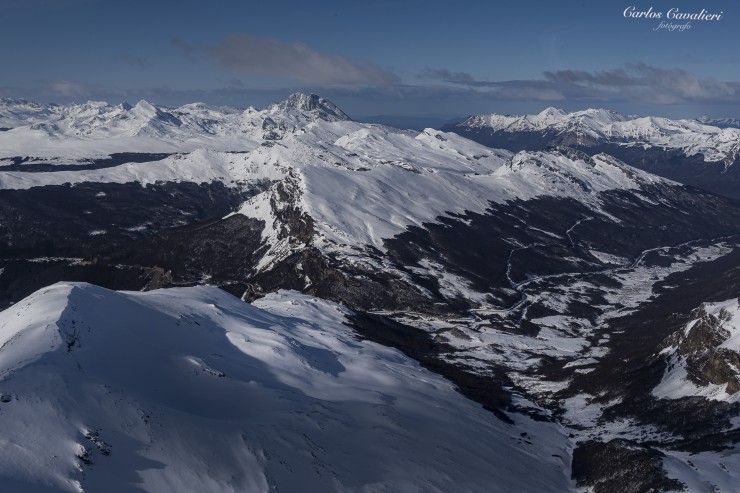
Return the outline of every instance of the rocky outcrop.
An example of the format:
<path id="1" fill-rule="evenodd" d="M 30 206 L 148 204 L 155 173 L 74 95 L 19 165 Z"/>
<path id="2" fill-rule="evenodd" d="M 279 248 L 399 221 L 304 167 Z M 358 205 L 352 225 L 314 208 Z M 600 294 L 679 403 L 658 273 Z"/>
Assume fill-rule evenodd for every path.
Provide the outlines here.
<path id="1" fill-rule="evenodd" d="M 709 385 L 726 385 L 725 391 L 732 396 L 740 390 L 740 353 L 722 345 L 731 337 L 732 321 L 732 313 L 725 308 L 721 308 L 716 314 L 708 313 L 703 306 L 691 312 L 694 319 L 683 329 L 674 333 L 665 340 L 661 348 L 663 353 L 677 356 L 681 364 L 685 365 L 688 379 L 694 384 L 702 387 Z"/>

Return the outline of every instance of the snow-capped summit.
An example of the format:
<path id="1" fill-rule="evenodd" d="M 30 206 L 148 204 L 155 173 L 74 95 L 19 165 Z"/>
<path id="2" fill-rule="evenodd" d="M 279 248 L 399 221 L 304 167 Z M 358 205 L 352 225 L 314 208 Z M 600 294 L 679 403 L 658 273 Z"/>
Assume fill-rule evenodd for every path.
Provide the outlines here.
<path id="1" fill-rule="evenodd" d="M 559 121 L 567 114 L 564 110 L 552 107 L 548 107 L 537 115 L 542 122 L 554 122 Z"/>
<path id="2" fill-rule="evenodd" d="M 180 127 L 184 123 L 171 113 L 158 108 L 143 99 L 128 111 L 136 119 L 138 119 L 144 123 L 144 125 L 163 133 L 167 133 L 166 126 Z M 144 130 L 143 126 L 139 131 L 140 132 Z"/>
<path id="3" fill-rule="evenodd" d="M 144 118 L 153 118 L 157 116 L 161 113 L 158 109 L 145 100 L 141 100 L 131 109 L 131 113 L 137 116 Z"/>
<path id="4" fill-rule="evenodd" d="M 331 121 L 345 121 L 351 119 L 342 110 L 333 103 L 315 94 L 293 93 L 286 100 L 272 105 L 267 108 L 268 112 L 274 113 L 280 111 L 297 111 L 315 117 Z"/>

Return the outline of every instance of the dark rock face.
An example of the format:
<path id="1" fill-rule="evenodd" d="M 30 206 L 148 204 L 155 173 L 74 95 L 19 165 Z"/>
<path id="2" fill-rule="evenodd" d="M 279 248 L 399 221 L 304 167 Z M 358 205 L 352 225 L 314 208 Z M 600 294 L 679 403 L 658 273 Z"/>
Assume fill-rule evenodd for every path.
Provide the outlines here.
<path id="1" fill-rule="evenodd" d="M 702 377 L 707 383 L 716 384 L 727 384 L 726 390 L 728 394 L 732 395 L 740 391 L 740 380 L 736 369 L 740 368 L 740 355 L 735 351 L 724 348 L 718 348 L 711 352 L 703 358 L 699 358 L 695 361 L 689 360 L 692 370 L 690 375 L 694 376 L 699 370 L 701 373 L 701 377 L 695 377 L 702 384 Z"/>
<path id="2" fill-rule="evenodd" d="M 726 384 L 726 392 L 731 395 L 740 391 L 740 375 L 737 370 L 740 366 L 740 354 L 731 349 L 718 347 L 729 338 L 730 333 L 723 325 L 730 320 L 731 315 L 725 311 L 721 311 L 718 317 L 708 313 L 702 308 L 692 312 L 692 316 L 698 318 L 690 328 L 679 330 L 666 339 L 663 348 L 671 348 L 675 354 L 685 362 L 689 379 L 699 386 L 705 386 L 710 384 L 721 385 Z"/>
<path id="3" fill-rule="evenodd" d="M 310 94 L 294 93 L 284 101 L 275 105 L 282 110 L 295 110 L 311 114 L 321 119 L 328 120 L 349 120 L 349 117 L 338 107 L 330 101 L 323 98 L 315 94 Z"/>

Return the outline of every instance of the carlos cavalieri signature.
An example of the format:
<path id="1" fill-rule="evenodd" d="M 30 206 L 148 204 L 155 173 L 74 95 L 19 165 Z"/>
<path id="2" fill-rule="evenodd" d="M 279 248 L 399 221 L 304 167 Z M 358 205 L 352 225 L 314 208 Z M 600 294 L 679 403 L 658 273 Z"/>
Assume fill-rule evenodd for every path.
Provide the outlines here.
<path id="1" fill-rule="evenodd" d="M 656 10 L 652 7 L 646 10 L 633 6 L 629 6 L 623 10 L 623 17 L 630 19 L 637 19 L 660 20 L 659 24 L 652 29 L 655 31 L 661 30 L 672 31 L 684 31 L 692 28 L 692 21 L 708 22 L 709 21 L 721 21 L 724 15 L 724 11 L 716 12 L 711 12 L 706 10 L 687 12 L 677 8 L 671 8 L 664 11 Z"/>

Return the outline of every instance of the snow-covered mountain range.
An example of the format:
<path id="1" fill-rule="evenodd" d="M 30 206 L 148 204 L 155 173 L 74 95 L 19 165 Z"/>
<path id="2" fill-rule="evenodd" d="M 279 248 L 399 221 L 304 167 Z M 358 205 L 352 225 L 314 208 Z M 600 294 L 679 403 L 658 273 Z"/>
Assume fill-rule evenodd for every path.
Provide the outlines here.
<path id="1" fill-rule="evenodd" d="M 113 105 L 103 102 L 46 106 L 21 100 L 0 99 L 0 127 L 7 129 L 0 134 L 0 158 L 26 157 L 42 161 L 65 161 L 104 157 L 117 152 L 163 153 L 188 152 L 201 148 L 225 151 L 243 151 L 253 149 L 266 139 L 278 139 L 284 132 L 293 130 L 307 118 L 330 121 L 348 121 L 347 115 L 329 101 L 314 95 L 295 94 L 286 100 L 260 111 L 250 108 L 242 110 L 196 103 L 174 108 L 159 107 L 142 100 L 133 106 L 126 104 Z"/>
<path id="2" fill-rule="evenodd" d="M 740 128 L 740 119 L 736 118 L 718 118 L 700 117 L 696 120 L 703 124 L 717 127 L 722 128 Z"/>
<path id="3" fill-rule="evenodd" d="M 625 116 L 612 111 L 601 109 L 591 109 L 570 113 L 550 107 L 535 115 L 514 116 L 493 114 L 472 116 L 459 125 L 473 129 L 490 129 L 495 132 L 549 132 L 567 136 L 573 141 L 562 144 L 589 145 L 601 142 L 620 142 L 626 146 L 643 147 L 647 146 L 681 150 L 688 156 L 702 154 L 706 161 L 721 161 L 731 163 L 736 160 L 740 146 L 740 129 L 712 125 L 713 121 L 678 120 L 656 117 L 643 117 Z"/>
<path id="4" fill-rule="evenodd" d="M 566 145 L 528 150 L 493 149 L 453 133 L 430 129 L 417 132 L 351 121 L 339 108 L 319 96 L 296 94 L 265 109 L 231 110 L 196 104 L 170 109 L 148 104 L 46 106 L 3 100 L 0 142 L 0 303 L 0 334 L 9 334 L 0 356 L 33 353 L 32 363 L 10 363 L 0 389 L 18 410 L 13 420 L 29 414 L 33 402 L 57 402 L 60 392 L 109 386 L 120 399 L 160 410 L 159 432 L 126 420 L 102 397 L 49 429 L 65 444 L 64 461 L 44 475 L 0 452 L 0 474 L 28 487 L 38 476 L 54 488 L 91 488 L 115 469 L 144 491 L 183 491 L 170 478 L 185 467 L 197 472 L 193 491 L 243 489 L 245 484 L 290 489 L 313 466 L 317 488 L 331 491 L 539 491 L 551 480 L 555 491 L 657 491 L 700 483 L 728 492 L 737 481 L 738 401 L 708 398 L 669 367 L 688 353 L 680 333 L 702 303 L 736 298 L 740 289 L 740 209 L 736 202 L 639 170 L 603 151 L 588 153 Z M 220 423 L 203 402 L 204 394 L 227 403 L 233 386 L 247 386 L 252 398 L 303 417 L 322 398 L 313 433 L 301 425 L 277 434 L 287 418 L 278 412 L 262 435 L 249 426 L 252 413 Z M 366 392 L 387 403 L 376 425 L 390 433 L 390 422 L 419 421 L 398 440 L 353 448 L 336 438 L 350 428 L 366 431 L 376 415 L 353 411 Z M 215 419 L 219 432 L 242 434 L 222 471 L 211 471 L 195 440 L 179 438 L 179 425 L 203 431 Z M 177 386 L 161 400 L 144 374 L 119 379 L 127 354 L 140 351 L 143 367 L 168 376 Z M 465 465 L 445 462 L 462 453 L 464 439 L 481 427 L 480 460 Z M 420 410 L 440 405 L 456 411 L 440 412 L 435 425 L 460 432 L 460 441 L 445 434 L 431 438 Z M 86 374 L 55 389 L 32 385 L 46 371 Z M 514 480 L 503 454 L 525 465 L 539 457 L 546 468 Z M 602 112 L 585 112 L 583 125 L 595 129 L 630 120 Z M 96 378 L 98 358 L 113 346 L 131 348 Z M 394 352 L 366 341 L 392 346 L 454 384 L 454 388 Z M 430 452 L 404 463 L 415 435 Z M 554 125 L 568 116 L 549 110 L 531 125 Z M 119 290 L 159 290 L 144 294 L 120 293 L 69 281 L 84 281 Z M 130 324 L 137 338 L 147 349 L 135 350 L 124 338 Z M 437 475 L 431 464 L 455 464 L 456 472 Z M 360 472 L 357 460 L 374 464 L 378 474 Z M 236 468 L 234 457 L 245 456 L 250 467 Z M 13 382 L 25 374 L 28 395 Z M 188 451 L 188 456 L 167 454 L 173 447 Z M 656 133 L 671 125 L 655 118 Z M 386 383 L 389 370 L 403 380 Z M 371 383 L 353 377 L 363 369 Z M 112 444 L 107 457 L 97 443 Z M 185 340 L 170 344 L 182 329 Z M 396 394 L 413 395 L 413 405 Z"/>
<path id="5" fill-rule="evenodd" d="M 627 116 L 603 109 L 590 109 L 571 113 L 548 107 L 539 114 L 518 116 L 492 114 L 474 115 L 461 123 L 444 126 L 444 130 L 454 132 L 493 147 L 515 150 L 537 150 L 556 145 L 571 146 L 587 152 L 607 152 L 634 166 L 678 181 L 735 197 L 737 194 L 738 166 L 734 166 L 740 153 L 740 129 L 729 120 L 690 119 L 672 120 L 667 118 Z"/>

